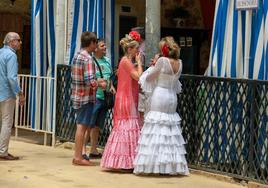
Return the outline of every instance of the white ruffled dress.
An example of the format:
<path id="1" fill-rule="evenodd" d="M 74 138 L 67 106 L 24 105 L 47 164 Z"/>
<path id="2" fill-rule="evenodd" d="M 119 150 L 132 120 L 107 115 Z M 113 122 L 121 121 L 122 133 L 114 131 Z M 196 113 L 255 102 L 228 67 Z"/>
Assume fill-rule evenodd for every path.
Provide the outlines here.
<path id="1" fill-rule="evenodd" d="M 168 58 L 164 57 L 160 57 L 155 66 L 144 73 L 140 78 L 139 82 L 143 90 L 149 96 L 149 108 L 148 112 L 145 116 L 144 124 L 141 131 L 141 135 L 138 142 L 137 153 L 134 162 L 134 173 L 139 174 L 149 174 L 153 173 L 158 174 L 167 174 L 174 175 L 181 174 L 185 175 L 189 174 L 187 163 L 185 156 L 186 152 L 184 146 L 185 142 L 182 135 L 182 131 L 180 125 L 181 119 L 179 115 L 176 111 L 177 103 L 177 93 L 181 92 L 181 84 L 179 80 L 182 68 L 182 64 L 180 61 L 180 70 L 176 73 L 174 73 Z"/>

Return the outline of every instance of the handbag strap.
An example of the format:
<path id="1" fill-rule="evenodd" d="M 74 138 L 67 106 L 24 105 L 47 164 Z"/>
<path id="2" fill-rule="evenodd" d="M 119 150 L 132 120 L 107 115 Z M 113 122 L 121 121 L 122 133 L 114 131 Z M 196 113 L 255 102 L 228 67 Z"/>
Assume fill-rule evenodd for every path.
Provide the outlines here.
<path id="1" fill-rule="evenodd" d="M 101 78 L 103 78 L 103 74 L 102 73 L 101 68 L 98 62 L 94 56 L 92 56 L 93 59 L 97 65 L 100 73 Z"/>
<path id="2" fill-rule="evenodd" d="M 102 73 L 101 68 L 98 62 L 94 56 L 92 56 L 93 59 L 97 65 L 100 73 L 101 78 L 103 78 L 103 74 Z M 106 95 L 106 90 L 103 90 L 104 95 Z"/>

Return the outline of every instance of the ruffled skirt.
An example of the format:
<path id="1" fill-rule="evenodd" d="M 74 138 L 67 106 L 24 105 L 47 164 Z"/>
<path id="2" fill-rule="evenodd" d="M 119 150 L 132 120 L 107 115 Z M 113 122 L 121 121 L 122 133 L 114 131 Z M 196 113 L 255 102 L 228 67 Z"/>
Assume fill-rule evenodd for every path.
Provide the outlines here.
<path id="1" fill-rule="evenodd" d="M 100 165 L 102 168 L 113 169 L 134 169 L 133 162 L 136 155 L 136 149 L 140 133 L 139 119 L 129 119 L 127 120 L 118 120 L 116 125 L 112 130 L 109 137 L 104 150 Z"/>
<path id="2" fill-rule="evenodd" d="M 137 153 L 136 157 L 134 161 L 134 173 L 139 174 L 149 174 L 153 173 L 160 174 L 168 174 L 172 175 L 181 174 L 185 175 L 189 174 L 187 163 L 185 156 L 186 152 L 184 146 L 185 142 L 182 136 L 182 133 L 180 125 L 181 117 L 176 113 L 169 114 L 161 112 L 149 111 L 145 118 L 145 122 L 142 129 L 140 138 L 138 142 Z"/>

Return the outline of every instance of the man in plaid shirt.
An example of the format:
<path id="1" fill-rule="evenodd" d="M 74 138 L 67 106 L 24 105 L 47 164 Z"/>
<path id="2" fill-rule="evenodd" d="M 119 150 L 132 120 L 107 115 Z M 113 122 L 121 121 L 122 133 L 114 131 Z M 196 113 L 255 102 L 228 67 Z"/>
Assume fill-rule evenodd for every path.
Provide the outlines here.
<path id="1" fill-rule="evenodd" d="M 94 52 L 97 46 L 97 38 L 95 34 L 91 32 L 84 32 L 81 36 L 81 50 L 77 53 L 73 59 L 71 75 L 72 79 L 72 85 L 71 83 L 72 91 L 71 98 L 74 108 L 76 112 L 76 119 L 77 127 L 75 137 L 75 150 L 74 157 L 72 163 L 75 165 L 82 165 L 87 166 L 91 165 L 90 161 L 83 159 L 82 154 L 82 149 L 84 136 L 85 132 L 90 124 L 90 120 L 95 101 L 96 91 L 98 85 L 105 88 L 106 86 L 106 82 L 100 79 L 96 80 L 95 71 L 95 66 L 92 58 L 90 53 Z"/>

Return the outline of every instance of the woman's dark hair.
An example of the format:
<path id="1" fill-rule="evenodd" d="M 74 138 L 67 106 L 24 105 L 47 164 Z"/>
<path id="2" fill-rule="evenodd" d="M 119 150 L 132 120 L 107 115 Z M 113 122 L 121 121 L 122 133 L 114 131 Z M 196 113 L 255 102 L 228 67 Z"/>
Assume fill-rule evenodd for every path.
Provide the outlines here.
<path id="1" fill-rule="evenodd" d="M 81 36 L 81 48 L 83 48 L 87 47 L 93 42 L 97 42 L 97 38 L 95 33 L 86 31 L 87 32 L 83 32 Z"/>

